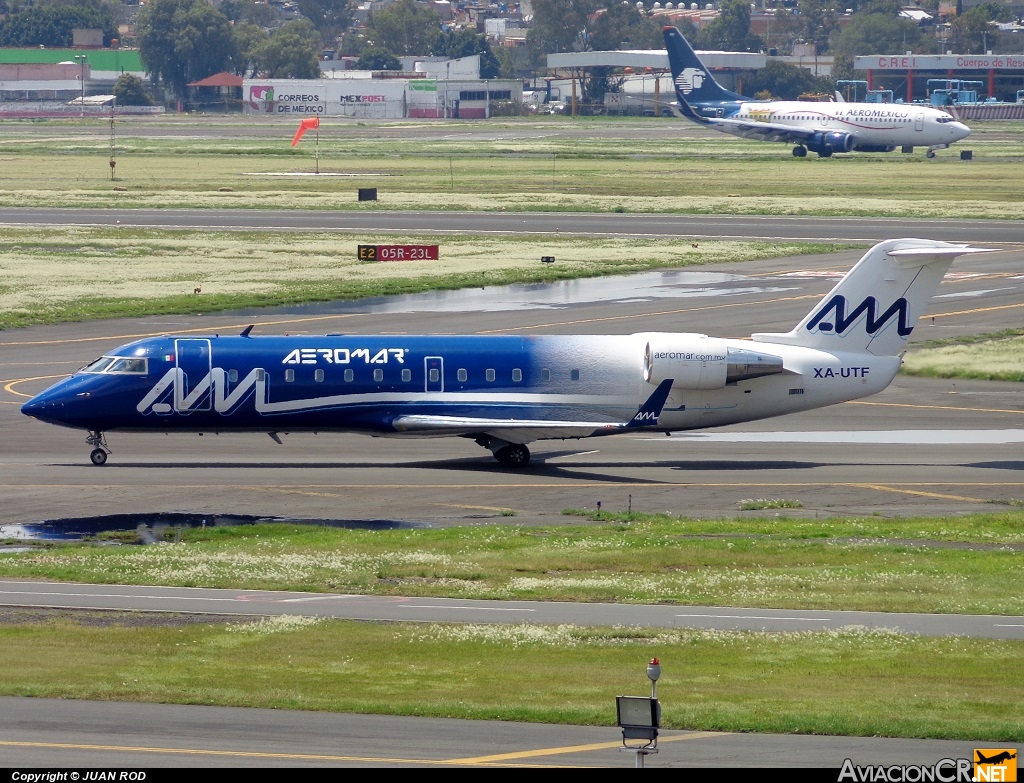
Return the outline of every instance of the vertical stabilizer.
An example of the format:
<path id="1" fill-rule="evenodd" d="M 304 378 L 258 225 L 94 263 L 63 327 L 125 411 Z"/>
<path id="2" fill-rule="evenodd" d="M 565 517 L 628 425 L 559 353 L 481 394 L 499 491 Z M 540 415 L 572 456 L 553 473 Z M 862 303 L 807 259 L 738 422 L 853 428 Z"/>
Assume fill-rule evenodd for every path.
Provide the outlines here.
<path id="1" fill-rule="evenodd" d="M 860 352 L 880 356 L 895 356 L 902 353 L 913 328 L 956 256 L 988 250 L 936 241 L 917 239 L 897 239 L 882 242 L 874 246 L 791 332 L 784 334 L 754 333 L 752 340 L 801 346 L 828 351 Z"/>
<path id="2" fill-rule="evenodd" d="M 695 109 L 716 105 L 733 104 L 751 100 L 745 97 L 727 90 L 717 83 L 709 71 L 700 60 L 677 28 L 665 26 L 663 32 L 676 94 L 680 104 L 680 110 L 689 117 Z M 723 116 L 723 112 L 715 112 L 711 115 Z M 725 110 L 725 115 L 733 112 Z M 707 112 L 698 112 L 706 116 Z"/>

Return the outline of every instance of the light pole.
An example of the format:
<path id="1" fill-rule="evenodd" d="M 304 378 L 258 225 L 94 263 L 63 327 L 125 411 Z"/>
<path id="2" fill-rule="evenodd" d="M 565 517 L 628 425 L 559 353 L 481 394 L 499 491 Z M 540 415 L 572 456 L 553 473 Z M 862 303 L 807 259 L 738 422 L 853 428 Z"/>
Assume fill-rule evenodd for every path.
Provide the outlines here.
<path id="1" fill-rule="evenodd" d="M 84 117 L 85 99 L 85 67 L 87 63 L 87 55 L 76 55 L 73 59 L 79 62 L 81 67 L 81 102 L 80 106 L 81 112 L 81 116 Z"/>

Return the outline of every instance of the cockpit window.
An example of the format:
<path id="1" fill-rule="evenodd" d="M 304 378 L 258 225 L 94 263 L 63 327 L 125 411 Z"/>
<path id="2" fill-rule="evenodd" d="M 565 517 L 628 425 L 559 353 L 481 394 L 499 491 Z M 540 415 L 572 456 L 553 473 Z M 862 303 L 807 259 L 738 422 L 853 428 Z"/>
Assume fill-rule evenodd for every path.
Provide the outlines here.
<path id="1" fill-rule="evenodd" d="M 114 361 L 114 357 L 104 356 L 94 361 L 88 365 L 82 368 L 81 372 L 90 373 L 101 373 Z"/>
<path id="2" fill-rule="evenodd" d="M 146 374 L 148 370 L 148 362 L 147 358 L 129 357 L 119 357 L 105 356 L 96 360 L 81 370 L 83 373 L 129 374 Z"/>
<path id="3" fill-rule="evenodd" d="M 146 374 L 147 370 L 147 359 L 135 357 L 130 358 L 120 357 L 115 359 L 113 363 L 104 370 L 109 374 Z"/>

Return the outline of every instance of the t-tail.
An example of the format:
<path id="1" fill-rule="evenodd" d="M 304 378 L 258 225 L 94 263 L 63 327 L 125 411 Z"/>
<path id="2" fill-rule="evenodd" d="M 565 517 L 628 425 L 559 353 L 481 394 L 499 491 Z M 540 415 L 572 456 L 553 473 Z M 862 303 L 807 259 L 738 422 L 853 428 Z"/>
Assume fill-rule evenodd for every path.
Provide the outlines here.
<path id="1" fill-rule="evenodd" d="M 800 346 L 832 352 L 868 353 L 877 356 L 898 356 L 903 352 L 912 330 L 954 259 L 960 255 L 984 252 L 989 250 L 944 242 L 918 239 L 897 239 L 882 242 L 874 246 L 792 331 L 784 334 L 763 333 L 751 335 L 754 341 Z"/>
<path id="2" fill-rule="evenodd" d="M 701 117 L 727 116 L 737 110 L 740 103 L 751 100 L 749 98 L 727 90 L 717 83 L 677 28 L 666 26 L 663 31 L 674 85 L 681 112 L 686 116 L 694 119 Z"/>

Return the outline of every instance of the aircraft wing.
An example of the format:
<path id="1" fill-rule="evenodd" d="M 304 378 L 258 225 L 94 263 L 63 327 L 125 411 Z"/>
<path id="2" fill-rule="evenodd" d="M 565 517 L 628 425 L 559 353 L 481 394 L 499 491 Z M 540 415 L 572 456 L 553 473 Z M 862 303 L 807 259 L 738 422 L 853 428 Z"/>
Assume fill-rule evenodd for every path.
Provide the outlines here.
<path id="1" fill-rule="evenodd" d="M 671 389 L 673 379 L 665 379 L 657 388 L 628 422 L 595 422 L 564 420 L 509 419 L 477 417 L 466 417 L 426 414 L 413 414 L 396 417 L 391 424 L 397 432 L 421 437 L 461 435 L 465 436 L 488 435 L 516 443 L 523 443 L 537 440 L 582 438 L 614 434 L 633 429 L 656 426 Z"/>
<path id="2" fill-rule="evenodd" d="M 696 112 L 677 90 L 678 113 L 693 121 L 739 137 L 798 144 L 806 144 L 820 130 L 794 127 L 787 125 L 765 121 L 741 120 L 723 117 L 705 117 Z"/>
<path id="3" fill-rule="evenodd" d="M 795 127 L 776 123 L 724 118 L 703 118 L 704 123 L 721 131 L 744 138 L 751 138 L 766 141 L 772 141 L 798 144 L 805 143 L 818 133 L 827 132 L 820 129 Z"/>

